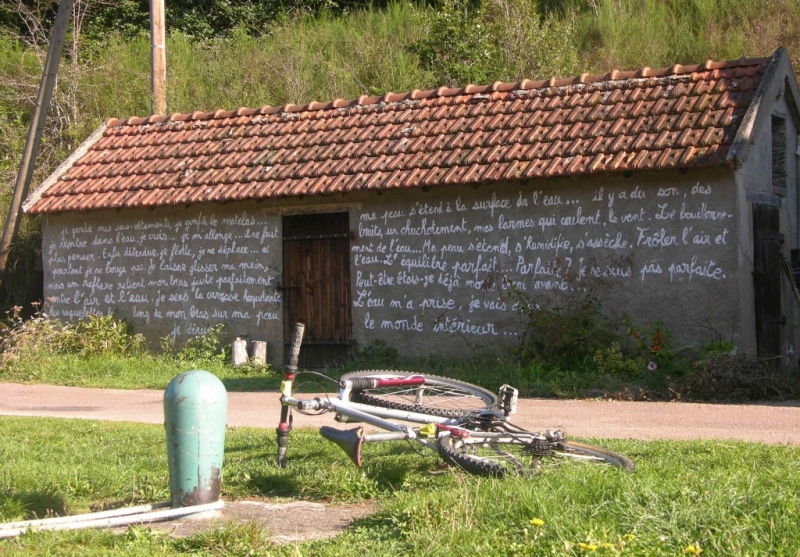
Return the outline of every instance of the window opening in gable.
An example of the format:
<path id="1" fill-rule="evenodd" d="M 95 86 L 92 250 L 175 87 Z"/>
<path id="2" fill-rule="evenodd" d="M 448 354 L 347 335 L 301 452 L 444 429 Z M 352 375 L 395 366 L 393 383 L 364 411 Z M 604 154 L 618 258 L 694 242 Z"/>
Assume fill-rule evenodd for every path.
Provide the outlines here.
<path id="1" fill-rule="evenodd" d="M 772 189 L 773 193 L 786 197 L 787 183 L 787 146 L 786 123 L 785 118 L 776 115 L 772 115 L 771 122 L 771 127 L 772 159 L 771 163 L 772 169 Z"/>

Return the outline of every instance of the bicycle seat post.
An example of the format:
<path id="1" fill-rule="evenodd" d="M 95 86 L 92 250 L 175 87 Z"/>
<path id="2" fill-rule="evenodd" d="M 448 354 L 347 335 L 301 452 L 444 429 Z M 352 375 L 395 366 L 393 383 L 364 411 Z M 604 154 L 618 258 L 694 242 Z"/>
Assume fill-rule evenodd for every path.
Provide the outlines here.
<path id="1" fill-rule="evenodd" d="M 290 347 L 290 352 L 288 362 L 284 369 L 284 380 L 281 385 L 281 396 L 291 396 L 292 392 L 292 384 L 295 378 L 298 368 L 299 354 L 305 327 L 304 323 L 298 322 L 295 327 L 294 333 Z M 291 427 L 290 407 L 286 404 L 282 404 L 281 410 L 280 423 L 276 429 L 278 449 L 278 465 L 282 468 L 286 466 L 286 454 L 288 446 L 288 438 Z"/>

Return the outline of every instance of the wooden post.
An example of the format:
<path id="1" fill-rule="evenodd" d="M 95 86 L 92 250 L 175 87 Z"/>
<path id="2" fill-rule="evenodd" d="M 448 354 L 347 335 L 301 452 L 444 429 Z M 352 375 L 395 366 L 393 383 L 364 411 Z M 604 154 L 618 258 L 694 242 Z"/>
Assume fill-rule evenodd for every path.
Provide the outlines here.
<path id="1" fill-rule="evenodd" d="M 165 115 L 167 110 L 165 93 L 166 71 L 165 34 L 165 17 L 164 0 L 150 0 L 151 24 L 151 76 L 152 112 L 156 115 Z"/>
<path id="2" fill-rule="evenodd" d="M 18 231 L 19 225 L 20 207 L 29 190 L 45 122 L 56 80 L 57 72 L 74 2 L 74 0 L 61 0 L 55 21 L 41 80 L 18 175 L 2 238 L 0 242 L 0 273 L 5 277 L 10 246 Z"/>
<path id="3" fill-rule="evenodd" d="M 237 366 L 242 365 L 248 362 L 247 345 L 247 341 L 237 337 L 232 346 L 232 365 Z"/>
<path id="4" fill-rule="evenodd" d="M 267 341 L 253 341 L 252 344 L 251 357 L 251 361 L 256 364 L 261 365 L 266 365 L 267 355 Z"/>

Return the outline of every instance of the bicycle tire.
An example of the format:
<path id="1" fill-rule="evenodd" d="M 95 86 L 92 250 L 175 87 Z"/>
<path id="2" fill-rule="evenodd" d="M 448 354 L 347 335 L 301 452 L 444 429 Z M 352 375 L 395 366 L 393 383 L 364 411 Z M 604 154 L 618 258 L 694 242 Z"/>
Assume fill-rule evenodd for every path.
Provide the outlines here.
<path id="1" fill-rule="evenodd" d="M 425 385 L 421 387 L 393 387 L 373 389 L 354 389 L 350 394 L 350 400 L 358 403 L 397 410 L 427 414 L 447 418 L 465 418 L 474 415 L 483 410 L 498 409 L 499 403 L 498 396 L 481 387 L 460 381 L 427 374 L 388 370 L 366 370 L 344 374 L 341 379 L 366 378 L 388 378 L 402 376 L 421 376 L 425 378 Z"/>
<path id="2" fill-rule="evenodd" d="M 446 463 L 460 468 L 470 473 L 481 476 L 502 477 L 509 474 L 525 475 L 533 472 L 541 466 L 541 460 L 546 455 L 538 454 L 539 447 L 531 449 L 532 444 L 509 439 L 509 437 L 489 442 L 477 432 L 465 439 L 449 435 L 442 435 L 437 441 L 438 451 Z M 592 445 L 571 441 L 545 442 L 553 458 L 572 458 L 598 464 L 608 464 L 626 471 L 633 471 L 634 463 L 623 455 Z"/>

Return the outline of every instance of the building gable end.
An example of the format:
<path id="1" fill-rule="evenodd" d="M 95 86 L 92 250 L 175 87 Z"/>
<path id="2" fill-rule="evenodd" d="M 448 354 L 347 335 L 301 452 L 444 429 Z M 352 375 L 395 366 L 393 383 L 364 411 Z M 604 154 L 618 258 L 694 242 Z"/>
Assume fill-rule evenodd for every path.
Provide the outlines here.
<path id="1" fill-rule="evenodd" d="M 772 109 L 776 99 L 784 96 L 796 129 L 800 129 L 800 95 L 787 50 L 782 46 L 775 53 L 767 65 L 764 75 L 727 155 L 727 160 L 733 162 L 738 169 L 746 160 L 750 146 L 754 144 L 758 136 L 768 129 L 772 116 Z"/>
<path id="2" fill-rule="evenodd" d="M 58 181 L 61 176 L 67 175 L 72 166 L 80 159 L 102 138 L 107 126 L 103 123 L 66 159 L 32 192 L 24 202 L 22 208 L 24 212 L 37 203 L 42 197 L 44 193 Z"/>

